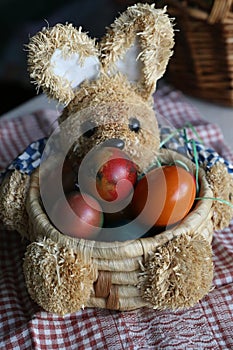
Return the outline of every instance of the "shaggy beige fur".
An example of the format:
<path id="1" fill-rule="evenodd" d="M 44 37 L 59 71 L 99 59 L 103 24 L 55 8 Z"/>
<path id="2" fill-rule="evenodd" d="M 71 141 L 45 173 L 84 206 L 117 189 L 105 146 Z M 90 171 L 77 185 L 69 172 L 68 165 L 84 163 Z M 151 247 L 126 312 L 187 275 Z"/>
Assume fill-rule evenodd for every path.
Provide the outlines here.
<path id="1" fill-rule="evenodd" d="M 47 311 L 63 315 L 74 312 L 78 309 L 83 308 L 90 296 L 91 291 L 96 274 L 91 262 L 84 262 L 83 257 L 78 255 L 73 250 L 56 243 L 50 239 L 44 239 L 29 245 L 26 252 L 23 266 L 27 288 L 29 293 L 34 300 Z"/>
<path id="2" fill-rule="evenodd" d="M 176 309 L 190 307 L 197 303 L 201 299 L 209 292 L 212 286 L 213 271 L 212 252 L 210 244 L 205 240 L 201 234 L 184 234 L 159 247 L 155 251 L 150 253 L 149 257 L 142 269 L 144 270 L 139 278 L 139 287 L 142 292 L 142 297 L 146 300 L 152 303 L 155 309 Z"/>
<path id="3" fill-rule="evenodd" d="M 66 105 L 74 98 L 75 92 L 72 88 L 70 82 L 66 79 L 53 73 L 51 58 L 56 49 L 60 49 L 64 58 L 68 59 L 73 53 L 79 53 L 79 64 L 83 66 L 87 57 L 94 56 L 99 59 L 101 66 L 101 72 L 107 75 L 115 70 L 114 68 L 117 60 L 123 59 L 128 50 L 135 42 L 139 41 L 140 50 L 138 58 L 138 62 L 142 63 L 142 77 L 136 84 L 139 93 L 147 100 L 155 90 L 157 80 L 163 76 L 169 59 L 172 54 L 171 50 L 174 44 L 174 35 L 171 20 L 166 13 L 166 9 L 155 9 L 154 5 L 142 4 L 130 7 L 115 21 L 107 32 L 106 36 L 101 40 L 99 46 L 95 45 L 95 40 L 90 39 L 87 34 L 82 32 L 80 27 L 78 30 L 70 24 L 63 25 L 59 24 L 51 28 L 45 28 L 33 37 L 27 46 L 28 52 L 28 63 L 30 75 L 33 83 L 42 88 L 47 95 L 58 100 Z"/>
<path id="4" fill-rule="evenodd" d="M 216 200 L 213 201 L 213 214 L 212 221 L 213 219 L 214 229 L 217 230 L 222 229 L 228 226 L 233 216 L 233 208 L 228 204 L 220 201 L 221 199 L 233 205 L 233 182 L 232 175 L 228 173 L 226 166 L 218 161 L 211 169 L 207 171 L 207 178 Z"/>
<path id="5" fill-rule="evenodd" d="M 31 79 L 34 84 L 43 89 L 43 90 L 49 97 L 54 98 L 66 104 L 68 104 L 74 97 L 74 92 L 69 81 L 61 77 L 54 74 L 52 70 L 53 66 L 51 62 L 51 57 L 56 49 L 61 49 L 63 57 L 67 58 L 72 54 L 78 52 L 80 59 L 80 64 L 83 64 L 84 59 L 90 56 L 98 56 L 98 52 L 95 46 L 95 41 L 88 37 L 87 34 L 82 32 L 80 27 L 78 30 L 70 24 L 62 25 L 63 24 L 58 24 L 51 28 L 44 27 L 38 34 L 32 37 L 28 45 L 26 46 L 28 51 L 28 65 Z"/>
<path id="6" fill-rule="evenodd" d="M 233 213 L 225 204 L 213 200 L 198 201 L 191 212 L 176 226 L 166 230 L 157 235 L 124 242 L 102 242 L 78 239 L 64 235 L 53 226 L 45 211 L 41 198 L 39 182 L 39 167 L 30 177 L 15 171 L 5 180 L 0 189 L 0 217 L 9 228 L 17 230 L 31 240 L 26 252 L 23 266 L 27 288 L 32 298 L 47 311 L 62 314 L 74 312 L 85 306 L 94 306 L 122 310 L 130 310 L 145 306 L 161 309 L 170 308 L 174 309 L 192 306 L 208 293 L 212 286 L 213 271 L 211 241 L 214 227 L 219 229 L 228 224 Z M 68 152 L 70 159 L 83 159 L 92 148 L 112 138 L 119 138 L 124 141 L 124 150 L 137 165 L 139 172 L 146 172 L 156 161 L 158 153 L 166 164 L 175 158 L 186 164 L 194 175 L 196 166 L 188 159 L 174 152 L 160 149 L 160 138 L 158 125 L 152 102 L 152 95 L 155 90 L 157 81 L 164 73 L 174 45 L 172 20 L 166 15 L 166 9 L 155 9 L 154 5 L 138 4 L 128 8 L 110 27 L 98 45 L 84 33 L 70 24 L 63 25 L 59 24 L 52 28 L 46 28 L 31 38 L 28 47 L 28 65 L 32 81 L 50 97 L 56 99 L 65 105 L 64 111 L 59 119 L 61 147 L 69 140 L 71 146 Z M 217 165 L 206 174 L 205 169 L 199 168 L 200 196 L 217 197 L 232 201 L 233 180 L 221 165 Z M 94 124 L 94 131 L 88 138 L 82 131 L 82 127 L 86 120 Z M 132 118 L 137 119 L 140 127 L 136 131 L 129 127 Z M 74 79 L 70 71 L 70 67 L 85 80 Z M 53 60 L 59 56 L 59 65 Z M 125 61 L 129 63 L 130 75 Z"/>
<path id="7" fill-rule="evenodd" d="M 26 198 L 29 187 L 30 178 L 28 175 L 20 173 L 19 171 L 13 171 L 6 176 L 3 182 L 0 187 L 0 218 L 8 230 L 16 230 L 24 237 L 28 237 L 28 216 L 25 205 Z"/>
<path id="8" fill-rule="evenodd" d="M 144 4 L 146 5 L 137 5 L 130 7 L 120 16 L 115 21 L 109 28 L 105 36 L 100 43 L 101 55 L 102 63 L 105 70 L 111 69 L 114 71 L 115 65 L 118 60 L 123 58 L 125 53 L 135 42 L 137 40 L 142 49 L 138 57 L 142 62 L 142 79 L 139 83 L 138 89 L 143 96 L 147 99 L 155 90 L 158 79 L 162 77 L 166 68 L 169 59 L 172 54 L 171 48 L 174 44 L 173 33 L 173 29 L 171 25 L 171 20 L 166 13 L 166 9 L 155 10 L 153 5 Z"/>
<path id="9" fill-rule="evenodd" d="M 158 126 L 155 113 L 151 107 L 151 105 L 147 103 L 132 89 L 123 75 L 117 75 L 111 78 L 104 75 L 96 81 L 92 83 L 85 82 L 77 92 L 75 98 L 65 109 L 59 121 L 66 138 L 73 139 L 75 151 L 71 153 L 79 158 L 83 158 L 94 146 L 102 143 L 111 138 L 119 138 L 125 141 L 125 145 L 124 150 L 138 166 L 140 170 L 145 172 L 155 161 L 158 153 L 160 141 Z M 81 127 L 85 120 L 90 120 L 96 124 L 96 130 L 92 138 L 87 138 L 83 135 L 78 136 L 81 130 Z M 131 118 L 137 118 L 140 123 L 140 130 L 136 133 L 130 130 L 129 125 Z M 108 88 L 108 93 L 106 93 L 106 85 Z"/>

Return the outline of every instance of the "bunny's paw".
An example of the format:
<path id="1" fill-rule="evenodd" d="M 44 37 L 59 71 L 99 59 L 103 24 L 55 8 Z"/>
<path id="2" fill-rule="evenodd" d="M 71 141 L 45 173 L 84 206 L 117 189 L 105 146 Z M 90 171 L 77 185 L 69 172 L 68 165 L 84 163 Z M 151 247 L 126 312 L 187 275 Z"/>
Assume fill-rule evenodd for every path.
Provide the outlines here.
<path id="1" fill-rule="evenodd" d="M 16 230 L 23 236 L 28 237 L 28 216 L 26 211 L 25 202 L 29 186 L 30 176 L 16 170 L 11 172 L 4 178 L 3 182 L 0 187 L 0 219 L 3 223 L 6 228 L 10 230 Z"/>
<path id="2" fill-rule="evenodd" d="M 184 234 L 176 238 L 157 248 L 155 252 L 151 253 L 145 265 L 139 279 L 139 287 L 142 293 L 142 298 L 152 304 L 155 309 L 179 309 L 193 306 L 207 294 L 211 288 L 213 276 L 212 252 L 210 244 L 200 234 L 191 236 Z"/>
<path id="3" fill-rule="evenodd" d="M 84 262 L 83 258 L 81 257 L 70 248 L 65 247 L 49 239 L 45 239 L 38 242 L 34 242 L 28 246 L 25 256 L 23 268 L 27 287 L 31 298 L 39 304 L 45 311 L 56 313 L 62 315 L 75 312 L 84 307 L 90 296 L 95 276 L 95 270 L 91 262 Z"/>

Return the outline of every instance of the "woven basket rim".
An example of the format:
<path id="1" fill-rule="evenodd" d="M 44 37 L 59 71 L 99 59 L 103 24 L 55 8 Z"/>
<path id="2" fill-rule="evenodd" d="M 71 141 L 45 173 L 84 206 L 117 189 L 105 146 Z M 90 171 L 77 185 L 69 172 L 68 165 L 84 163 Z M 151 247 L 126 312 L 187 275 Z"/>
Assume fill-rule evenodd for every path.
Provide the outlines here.
<path id="1" fill-rule="evenodd" d="M 76 249 L 80 249 L 80 246 L 93 250 L 93 256 L 95 249 L 97 255 L 103 255 L 111 259 L 114 256 L 120 258 L 125 257 L 129 257 L 129 258 L 141 255 L 145 249 L 150 250 L 150 246 L 158 246 L 165 243 L 173 238 L 186 233 L 195 232 L 200 225 L 202 225 L 209 215 L 212 205 L 213 200 L 198 200 L 194 208 L 183 220 L 173 227 L 154 236 L 150 237 L 118 242 L 105 242 L 81 239 L 70 237 L 58 231 L 49 220 L 41 205 L 40 199 L 39 182 L 39 170 L 38 167 L 31 176 L 31 181 L 26 202 L 26 206 L 30 221 L 31 221 L 34 226 L 34 231 L 37 233 L 32 235 L 33 240 L 46 238 L 50 238 L 54 241 Z M 173 151 L 163 150 L 161 154 L 163 160 L 168 161 L 175 158 L 181 160 L 187 164 L 192 172 L 195 173 L 195 166 L 193 162 L 179 153 Z M 200 197 L 212 197 L 213 195 L 206 178 L 204 169 L 200 168 L 199 167 Z"/>
<path id="2" fill-rule="evenodd" d="M 168 6 L 168 10 L 170 10 L 171 6 L 183 17 L 190 17 L 197 20 L 206 21 L 211 24 L 222 22 L 231 15 L 233 4 L 233 0 L 214 0 L 211 9 L 210 13 L 206 12 L 203 10 L 189 6 L 188 2 L 186 2 L 182 4 L 178 1 L 174 0 L 167 0 L 166 3 Z"/>

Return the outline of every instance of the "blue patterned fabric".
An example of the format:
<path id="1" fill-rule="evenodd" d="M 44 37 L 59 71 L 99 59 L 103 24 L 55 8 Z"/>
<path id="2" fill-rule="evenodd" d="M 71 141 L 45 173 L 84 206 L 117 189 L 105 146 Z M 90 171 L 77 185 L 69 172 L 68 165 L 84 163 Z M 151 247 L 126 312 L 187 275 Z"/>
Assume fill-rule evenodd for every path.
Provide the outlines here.
<path id="1" fill-rule="evenodd" d="M 195 156 L 197 156 L 197 159 L 200 166 L 205 166 L 205 168 L 209 169 L 218 162 L 224 163 L 227 168 L 229 173 L 233 174 L 233 164 L 229 163 L 227 160 L 222 157 L 213 149 L 207 147 L 199 141 L 191 139 L 191 140 L 187 139 L 186 129 L 184 128 L 178 131 L 171 130 L 169 127 L 160 128 L 161 139 L 161 143 L 162 147 L 176 151 L 181 154 L 189 158 L 195 163 Z"/>
<path id="2" fill-rule="evenodd" d="M 6 170 L 0 173 L 0 182 L 8 171 L 15 170 L 22 171 L 20 172 L 25 173 L 29 175 L 40 165 L 41 158 L 46 144 L 47 138 L 42 138 L 30 144 L 13 162 L 8 166 Z"/>
<path id="3" fill-rule="evenodd" d="M 226 159 L 222 158 L 216 151 L 210 148 L 206 148 L 201 142 L 195 140 L 195 144 L 196 152 L 194 149 L 194 145 L 193 140 L 188 140 L 186 135 L 185 128 L 178 131 L 175 131 L 168 127 L 160 127 L 161 141 L 161 146 L 164 148 L 170 149 L 178 152 L 186 156 L 195 162 L 195 153 L 197 156 L 199 165 L 204 166 L 207 168 L 211 168 L 215 164 L 218 162 L 224 163 L 227 168 L 229 173 L 233 174 L 233 165 L 229 163 Z M 48 138 L 43 138 L 30 144 L 8 167 L 4 172 L 0 173 L 0 181 L 4 177 L 7 172 L 14 169 L 30 175 L 40 164 L 41 158 Z"/>

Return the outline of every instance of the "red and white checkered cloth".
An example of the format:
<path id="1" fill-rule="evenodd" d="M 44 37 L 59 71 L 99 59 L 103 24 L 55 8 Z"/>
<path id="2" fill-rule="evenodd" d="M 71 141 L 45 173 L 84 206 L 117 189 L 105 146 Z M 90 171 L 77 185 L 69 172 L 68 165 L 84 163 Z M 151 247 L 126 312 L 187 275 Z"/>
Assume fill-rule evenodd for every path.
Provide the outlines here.
<path id="1" fill-rule="evenodd" d="M 183 311 L 157 311 L 149 309 L 143 309 L 127 312 L 120 312 L 94 308 L 88 308 L 73 314 L 62 317 L 45 312 L 31 300 L 25 287 L 22 269 L 22 262 L 27 242 L 22 241 L 18 233 L 7 231 L 0 225 L 0 349 L 36 349 L 45 350 L 66 349 L 70 350 L 93 349 L 109 350 L 160 349 L 233 349 L 233 221 L 229 228 L 215 233 L 213 241 L 214 263 L 215 267 L 214 290 L 193 308 Z M 204 121 L 196 110 L 183 99 L 182 94 L 166 86 L 159 89 L 155 96 L 155 109 L 161 113 L 174 127 L 182 127 L 187 121 L 193 124 L 206 145 L 210 146 L 229 161 L 233 163 L 233 153 L 224 143 L 223 136 L 218 126 Z M 0 120 L 0 169 L 6 167 L 28 144 L 50 133 L 58 115 L 54 110 L 43 110 L 11 120 Z"/>

